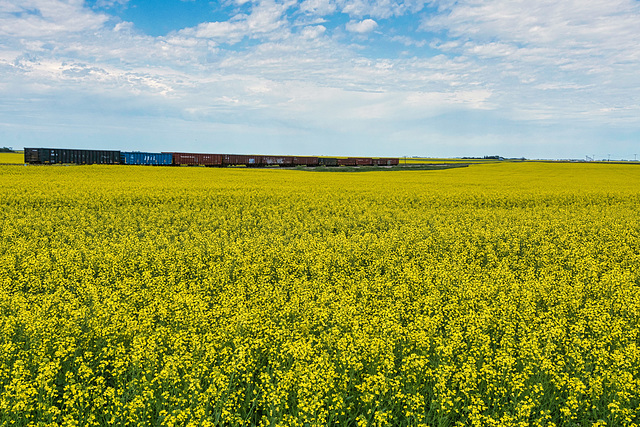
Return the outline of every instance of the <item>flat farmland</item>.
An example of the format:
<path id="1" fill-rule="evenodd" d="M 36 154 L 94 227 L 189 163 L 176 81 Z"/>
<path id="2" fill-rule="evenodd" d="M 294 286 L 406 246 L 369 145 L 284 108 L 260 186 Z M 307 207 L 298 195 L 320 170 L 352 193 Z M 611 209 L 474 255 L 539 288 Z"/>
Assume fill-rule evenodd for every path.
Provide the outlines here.
<path id="1" fill-rule="evenodd" d="M 23 164 L 24 162 L 24 154 L 22 153 L 8 153 L 0 152 L 0 165 L 3 164 Z"/>
<path id="2" fill-rule="evenodd" d="M 637 426 L 640 422 L 640 167 L 629 165 L 518 163 L 489 163 L 438 171 L 386 171 L 351 174 L 279 170 L 114 166 L 0 166 L 0 425 L 174 425 L 527 426 Z"/>

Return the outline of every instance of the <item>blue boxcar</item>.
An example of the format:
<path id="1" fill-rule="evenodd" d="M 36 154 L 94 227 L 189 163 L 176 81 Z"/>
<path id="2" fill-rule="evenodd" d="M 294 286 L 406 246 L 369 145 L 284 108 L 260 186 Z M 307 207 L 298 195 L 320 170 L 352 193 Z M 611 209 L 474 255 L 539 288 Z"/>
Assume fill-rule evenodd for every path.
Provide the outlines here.
<path id="1" fill-rule="evenodd" d="M 159 153 L 137 152 L 121 152 L 121 163 L 129 165 L 172 165 L 172 153 Z"/>

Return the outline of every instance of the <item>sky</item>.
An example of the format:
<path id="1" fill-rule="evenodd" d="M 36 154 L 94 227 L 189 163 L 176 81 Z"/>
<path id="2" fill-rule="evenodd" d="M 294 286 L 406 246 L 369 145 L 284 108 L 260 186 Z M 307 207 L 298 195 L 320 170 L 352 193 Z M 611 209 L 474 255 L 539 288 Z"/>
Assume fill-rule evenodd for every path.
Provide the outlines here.
<path id="1" fill-rule="evenodd" d="M 640 0 L 225 0 L 216 2 L 195 0 L 0 0 L 0 146 L 111 149 L 130 151 L 179 151 L 265 154 L 452 157 L 496 155 L 507 157 L 635 160 L 640 154 Z"/>

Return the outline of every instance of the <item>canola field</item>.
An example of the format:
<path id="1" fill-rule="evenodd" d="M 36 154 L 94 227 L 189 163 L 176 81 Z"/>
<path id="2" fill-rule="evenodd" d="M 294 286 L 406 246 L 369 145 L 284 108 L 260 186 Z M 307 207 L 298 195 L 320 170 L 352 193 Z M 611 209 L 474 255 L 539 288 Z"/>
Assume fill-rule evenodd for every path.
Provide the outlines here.
<path id="1" fill-rule="evenodd" d="M 394 171 L 351 174 L 285 170 L 129 167 L 125 166 L 0 166 L 0 426 L 218 426 L 640 426 L 640 167 L 634 165 L 490 163 L 442 171 Z"/>
<path id="2" fill-rule="evenodd" d="M 23 164 L 24 162 L 24 154 L 22 153 L 8 153 L 0 152 L 0 165 L 3 164 Z"/>

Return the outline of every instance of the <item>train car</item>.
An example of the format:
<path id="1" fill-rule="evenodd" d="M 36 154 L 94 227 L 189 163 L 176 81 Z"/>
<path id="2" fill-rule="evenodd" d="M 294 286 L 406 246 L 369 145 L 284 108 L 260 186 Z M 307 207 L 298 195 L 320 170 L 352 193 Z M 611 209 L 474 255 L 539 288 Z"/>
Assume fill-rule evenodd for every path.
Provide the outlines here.
<path id="1" fill-rule="evenodd" d="M 322 157 L 318 158 L 318 165 L 320 166 L 335 167 L 339 166 L 337 158 L 329 158 Z"/>
<path id="2" fill-rule="evenodd" d="M 180 165 L 195 166 L 223 166 L 222 161 L 223 155 L 219 154 L 193 153 L 185 153 L 174 152 L 170 153 L 162 153 L 165 154 L 172 154 L 172 164 L 180 166 Z"/>
<path id="3" fill-rule="evenodd" d="M 293 165 L 296 166 L 302 166 L 313 167 L 318 166 L 319 162 L 319 158 L 317 157 L 313 157 L 303 156 L 301 157 L 293 157 Z"/>
<path id="4" fill-rule="evenodd" d="M 373 165 L 372 158 L 362 158 L 356 157 L 358 158 L 352 158 L 350 159 L 354 159 L 357 166 L 371 166 Z"/>
<path id="5" fill-rule="evenodd" d="M 44 151 L 47 149 L 29 148 L 25 147 L 23 152 L 24 154 L 24 163 L 30 163 L 34 164 L 39 163 L 45 163 L 45 155 Z"/>
<path id="6" fill-rule="evenodd" d="M 137 152 L 121 152 L 121 163 L 128 165 L 172 165 L 173 159 L 173 155 L 170 153 L 159 153 Z"/>
<path id="7" fill-rule="evenodd" d="M 153 153 L 146 152 L 103 150 L 88 150 L 37 148 L 24 148 L 24 155 L 25 163 L 42 164 L 60 164 L 64 163 L 77 164 L 116 164 L 139 165 L 183 165 L 206 166 L 233 166 L 260 167 L 279 166 L 283 167 L 304 166 L 312 167 L 319 166 L 394 166 L 399 165 L 399 158 L 370 158 L 352 157 L 341 159 L 335 158 L 308 156 L 275 156 L 196 153 L 171 152 Z"/>
<path id="8" fill-rule="evenodd" d="M 263 156 L 249 155 L 223 154 L 222 157 L 222 162 L 223 166 L 237 166 L 256 167 L 260 167 L 264 165 Z"/>
<path id="9" fill-rule="evenodd" d="M 121 160 L 120 151 L 108 150 L 63 149 L 41 148 L 30 148 L 24 147 L 24 155 L 25 163 L 38 164 L 120 164 Z"/>
<path id="10" fill-rule="evenodd" d="M 341 166 L 356 166 L 356 160 L 353 158 L 347 158 L 345 159 L 338 159 L 338 165 Z"/>
<path id="11" fill-rule="evenodd" d="M 294 165 L 293 156 L 263 156 L 263 166 L 271 166 L 290 167 Z"/>
<path id="12" fill-rule="evenodd" d="M 373 159 L 373 165 L 378 166 L 395 166 L 399 165 L 399 158 L 376 158 L 378 159 Z"/>

